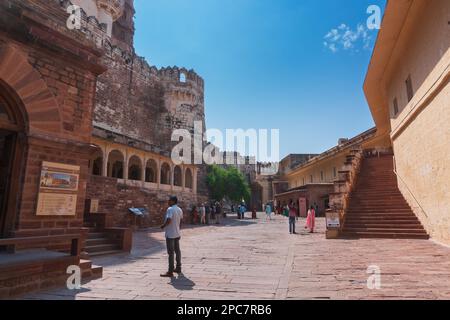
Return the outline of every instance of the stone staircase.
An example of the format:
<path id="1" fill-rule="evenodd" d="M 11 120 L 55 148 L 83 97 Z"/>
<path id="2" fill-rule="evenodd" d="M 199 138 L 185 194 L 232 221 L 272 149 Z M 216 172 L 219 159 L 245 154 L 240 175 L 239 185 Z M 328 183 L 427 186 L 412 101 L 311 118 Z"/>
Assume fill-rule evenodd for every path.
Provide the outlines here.
<path id="1" fill-rule="evenodd" d="M 88 253 L 89 257 L 105 255 L 114 254 L 123 252 L 120 239 L 114 237 L 111 233 L 107 232 L 97 220 L 88 216 L 85 216 L 84 227 L 88 228 L 88 232 L 85 246 L 84 250 Z"/>
<path id="2" fill-rule="evenodd" d="M 362 160 L 361 168 L 355 188 L 350 194 L 349 205 L 346 211 L 343 228 L 340 235 L 346 238 L 392 238 L 415 239 L 429 239 L 429 237 L 418 219 L 402 195 L 398 187 L 396 176 L 393 169 L 393 155 L 379 155 L 381 156 L 367 157 Z"/>
<path id="3" fill-rule="evenodd" d="M 89 255 L 90 257 L 97 256 L 115 254 L 119 253 L 123 253 L 120 239 L 114 239 L 109 233 L 101 231 L 95 228 L 89 228 L 89 230 L 86 241 L 85 250 Z"/>

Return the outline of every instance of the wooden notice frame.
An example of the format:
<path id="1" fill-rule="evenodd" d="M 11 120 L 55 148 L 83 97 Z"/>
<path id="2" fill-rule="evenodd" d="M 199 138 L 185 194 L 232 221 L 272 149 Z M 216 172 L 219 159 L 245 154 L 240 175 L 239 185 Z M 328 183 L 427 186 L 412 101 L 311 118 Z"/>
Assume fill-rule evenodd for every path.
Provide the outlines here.
<path id="1" fill-rule="evenodd" d="M 79 182 L 80 166 L 76 166 L 49 162 L 43 162 L 42 164 L 36 215 L 39 216 L 75 216 L 76 214 L 77 199 L 79 186 Z"/>

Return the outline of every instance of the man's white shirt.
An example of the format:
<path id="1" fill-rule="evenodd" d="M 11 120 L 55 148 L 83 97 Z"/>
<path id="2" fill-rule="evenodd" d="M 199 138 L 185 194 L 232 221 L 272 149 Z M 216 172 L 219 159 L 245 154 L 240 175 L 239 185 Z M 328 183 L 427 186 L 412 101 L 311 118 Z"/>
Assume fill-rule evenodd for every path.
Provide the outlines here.
<path id="1" fill-rule="evenodd" d="M 165 217 L 165 221 L 167 221 L 167 219 L 171 219 L 171 223 L 167 226 L 165 228 L 165 234 L 166 238 L 171 239 L 176 239 L 181 237 L 180 227 L 181 221 L 183 217 L 183 212 L 181 208 L 176 205 L 173 205 L 167 209 Z"/>

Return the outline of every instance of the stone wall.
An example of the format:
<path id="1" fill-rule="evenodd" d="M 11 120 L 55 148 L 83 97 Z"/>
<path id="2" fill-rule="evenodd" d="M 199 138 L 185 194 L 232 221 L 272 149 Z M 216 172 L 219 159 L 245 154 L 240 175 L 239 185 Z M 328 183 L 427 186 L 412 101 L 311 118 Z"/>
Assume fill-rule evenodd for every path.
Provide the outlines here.
<path id="1" fill-rule="evenodd" d="M 386 91 L 390 117 L 391 133 L 400 190 L 432 238 L 438 241 L 450 244 L 450 211 L 447 204 L 450 197 L 449 181 L 450 177 L 450 125 L 450 116 L 448 110 L 450 98 L 450 30 L 448 24 L 450 5 L 448 1 L 432 0 L 428 1 L 414 1 L 390 58 L 383 83 Z M 413 92 L 412 100 L 408 101 L 407 91 L 405 81 L 410 76 Z M 396 98 L 398 105 L 398 114 L 394 113 L 393 102 Z"/>
<path id="2" fill-rule="evenodd" d="M 110 227 L 156 227 L 161 225 L 167 208 L 167 200 L 170 195 L 177 195 L 179 199 L 179 205 L 187 216 L 190 206 L 196 205 L 201 201 L 206 201 L 206 199 L 189 192 L 156 190 L 151 190 L 126 184 L 117 179 L 97 176 L 90 176 L 86 199 L 99 199 L 99 213 L 104 213 L 107 217 L 107 225 Z M 138 218 L 134 219 L 133 215 L 129 213 L 128 209 L 133 207 L 146 208 L 149 212 L 149 216 L 142 219 Z"/>
<path id="3" fill-rule="evenodd" d="M 131 145 L 139 149 L 160 154 L 166 157 L 170 157 L 172 149 L 177 143 L 170 140 L 174 129 L 185 129 L 193 134 L 194 129 L 194 122 L 200 122 L 205 130 L 204 93 L 204 80 L 193 71 L 176 67 L 170 67 L 158 69 L 136 54 L 133 46 L 134 26 L 133 16 L 134 8 L 132 0 L 126 0 L 125 4 L 124 13 L 113 25 L 112 39 L 105 41 L 103 46 L 105 50 L 104 63 L 109 69 L 99 77 L 96 92 L 96 100 L 93 121 L 94 128 L 93 135 L 114 142 L 126 145 Z M 206 194 L 205 171 L 203 167 L 199 172 L 197 183 L 200 194 Z"/>
<path id="4" fill-rule="evenodd" d="M 17 1 L 9 0 L 0 2 L 0 72 L 0 84 L 14 102 L 13 106 L 23 114 L 24 130 L 18 133 L 20 148 L 23 154 L 15 165 L 20 167 L 19 173 L 12 176 L 12 181 L 18 182 L 14 224 L 11 229 L 12 236 L 50 235 L 72 233 L 82 227 L 82 223 L 91 134 L 92 112 L 97 75 L 104 70 L 100 63 L 101 52 L 96 47 L 96 43 L 87 39 L 84 33 L 67 29 L 66 24 L 67 14 L 59 1 Z M 76 216 L 54 216 L 50 217 L 36 216 L 36 206 L 42 161 L 47 161 L 80 166 L 80 174 Z"/>
<path id="5" fill-rule="evenodd" d="M 450 199 L 450 190 L 449 186 L 450 176 L 450 152 L 449 148 L 450 134 L 449 124 L 450 116 L 448 110 L 450 98 L 450 86 L 449 81 L 439 94 L 393 142 L 397 169 L 399 176 L 399 187 L 408 202 L 421 221 L 432 238 L 450 245 L 450 210 L 448 206 L 448 199 Z M 416 138 L 420 136 L 426 137 L 426 142 L 422 143 Z"/>

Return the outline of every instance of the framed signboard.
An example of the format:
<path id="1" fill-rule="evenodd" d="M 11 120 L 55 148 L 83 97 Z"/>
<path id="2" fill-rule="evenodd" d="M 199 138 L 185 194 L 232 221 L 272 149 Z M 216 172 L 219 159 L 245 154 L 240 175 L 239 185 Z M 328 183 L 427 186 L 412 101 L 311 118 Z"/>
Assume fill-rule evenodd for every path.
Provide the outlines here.
<path id="1" fill-rule="evenodd" d="M 80 167 L 58 163 L 44 162 L 42 163 L 38 199 L 36 215 L 41 216 L 75 216 L 76 212 L 77 198 L 79 186 L 79 181 Z"/>
<path id="2" fill-rule="evenodd" d="M 339 229 L 340 227 L 340 217 L 338 212 L 327 212 L 326 215 L 326 221 L 327 229 Z"/>

